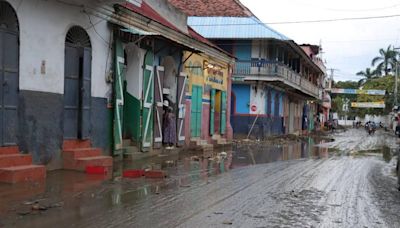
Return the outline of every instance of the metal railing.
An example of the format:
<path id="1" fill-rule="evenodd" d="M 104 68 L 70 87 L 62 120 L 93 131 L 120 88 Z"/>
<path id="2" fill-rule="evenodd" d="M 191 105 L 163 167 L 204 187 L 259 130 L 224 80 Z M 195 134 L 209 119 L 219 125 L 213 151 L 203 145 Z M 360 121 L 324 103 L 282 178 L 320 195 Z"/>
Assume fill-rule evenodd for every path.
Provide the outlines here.
<path id="1" fill-rule="evenodd" d="M 245 78 L 250 76 L 251 77 L 257 76 L 258 77 L 278 77 L 282 78 L 288 82 L 292 83 L 296 85 L 310 93 L 315 96 L 319 96 L 319 88 L 304 78 L 302 78 L 300 74 L 294 71 L 287 66 L 281 63 L 272 61 L 247 61 L 239 60 L 241 61 L 236 61 L 235 66 L 233 73 L 234 76 L 240 76 Z"/>

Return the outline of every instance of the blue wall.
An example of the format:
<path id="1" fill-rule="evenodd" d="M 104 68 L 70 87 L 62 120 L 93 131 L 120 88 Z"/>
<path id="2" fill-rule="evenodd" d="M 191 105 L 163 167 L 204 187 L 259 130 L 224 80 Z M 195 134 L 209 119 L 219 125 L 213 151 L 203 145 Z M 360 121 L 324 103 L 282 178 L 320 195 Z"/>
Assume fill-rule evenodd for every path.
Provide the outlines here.
<path id="1" fill-rule="evenodd" d="M 236 97 L 236 113 L 241 114 L 249 114 L 249 110 L 250 94 L 250 85 L 240 84 L 233 84 L 232 87 L 232 89 Z M 232 112 L 234 111 L 233 109 Z"/>
<path id="2" fill-rule="evenodd" d="M 240 41 L 236 41 L 234 45 L 235 45 L 233 49 L 235 57 L 239 59 L 237 60 L 251 60 L 252 42 L 251 40 L 238 40 Z"/>

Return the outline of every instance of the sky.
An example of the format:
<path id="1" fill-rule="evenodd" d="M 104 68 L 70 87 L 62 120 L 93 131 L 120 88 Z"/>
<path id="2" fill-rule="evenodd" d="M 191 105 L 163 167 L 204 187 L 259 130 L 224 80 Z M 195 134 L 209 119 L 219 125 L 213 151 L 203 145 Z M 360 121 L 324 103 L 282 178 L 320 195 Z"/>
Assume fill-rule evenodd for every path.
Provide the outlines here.
<path id="1" fill-rule="evenodd" d="M 327 68 L 331 68 L 335 69 L 334 76 L 334 81 L 353 80 L 357 81 L 363 77 L 356 76 L 356 73 L 371 66 L 371 61 L 375 56 L 379 55 L 379 49 L 382 48 L 386 49 L 390 44 L 400 48 L 400 16 L 391 18 L 363 20 L 356 20 L 318 23 L 278 24 L 270 24 L 269 26 L 281 33 L 292 39 L 299 44 L 305 43 L 312 44 L 322 44 L 323 52 L 323 59 L 325 59 Z M 239 0 L 248 8 L 263 22 L 268 23 L 295 21 L 303 21 L 377 16 L 390 15 L 400 15 L 400 0 L 333 0 L 329 1 L 323 0 L 280 0 L 276 1 L 258 0 Z"/>

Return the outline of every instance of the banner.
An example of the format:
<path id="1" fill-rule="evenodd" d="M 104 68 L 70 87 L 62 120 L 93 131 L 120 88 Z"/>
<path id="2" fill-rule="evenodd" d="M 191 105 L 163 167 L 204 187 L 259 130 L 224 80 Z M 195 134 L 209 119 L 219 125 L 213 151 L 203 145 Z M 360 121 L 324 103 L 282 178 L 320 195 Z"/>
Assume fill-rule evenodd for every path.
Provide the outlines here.
<path id="1" fill-rule="evenodd" d="M 376 102 L 353 102 L 351 103 L 351 107 L 356 108 L 385 108 L 385 104 L 384 101 L 380 101 Z"/>
<path id="2" fill-rule="evenodd" d="M 332 88 L 331 91 L 331 93 L 338 94 L 358 94 L 375 95 L 379 95 L 384 96 L 386 92 L 385 90 L 368 90 L 350 89 L 346 89 Z"/>

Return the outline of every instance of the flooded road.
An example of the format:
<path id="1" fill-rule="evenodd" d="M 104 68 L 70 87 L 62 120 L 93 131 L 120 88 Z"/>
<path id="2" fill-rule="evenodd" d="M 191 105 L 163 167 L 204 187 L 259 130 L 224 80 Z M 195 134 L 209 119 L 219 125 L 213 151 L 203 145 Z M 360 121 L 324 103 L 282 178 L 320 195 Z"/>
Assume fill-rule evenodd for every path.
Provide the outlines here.
<path id="1" fill-rule="evenodd" d="M 124 179 L 116 176 L 108 180 L 79 173 L 62 171 L 50 172 L 45 186 L 31 187 L 23 191 L 32 193 L 24 198 L 17 192 L 18 188 L 4 185 L 0 185 L 0 227 L 400 227 L 400 193 L 397 188 L 394 172 L 395 164 L 391 154 L 396 146 L 396 138 L 389 134 L 379 131 L 373 136 L 369 136 L 362 130 L 351 129 L 345 132 L 336 133 L 331 136 L 336 141 L 307 139 L 298 142 L 281 144 L 277 143 L 241 142 L 235 144 L 232 151 L 169 155 L 116 165 L 116 169 L 121 168 L 147 168 L 162 169 L 168 172 L 169 177 L 165 179 Z M 23 214 L 24 210 L 30 210 L 33 200 L 46 207 L 46 210 Z M 385 158 L 380 151 L 389 151 L 389 158 Z"/>

